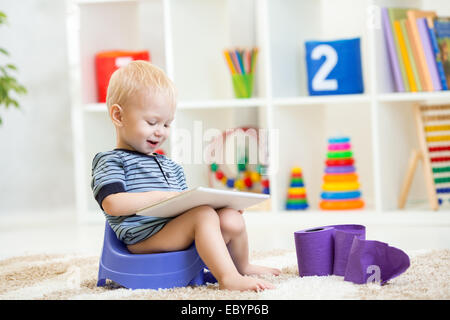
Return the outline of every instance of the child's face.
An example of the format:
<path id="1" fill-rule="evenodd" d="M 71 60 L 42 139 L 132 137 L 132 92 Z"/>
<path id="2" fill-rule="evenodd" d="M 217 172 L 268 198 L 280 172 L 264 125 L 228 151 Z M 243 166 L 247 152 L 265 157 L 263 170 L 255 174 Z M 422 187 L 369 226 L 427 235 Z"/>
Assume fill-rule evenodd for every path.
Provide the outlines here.
<path id="1" fill-rule="evenodd" d="M 175 108 L 169 98 L 162 94 L 151 95 L 147 93 L 139 93 L 129 99 L 126 107 L 122 111 L 122 127 L 119 128 L 118 147 L 130 149 L 146 154 L 151 154 L 156 149 L 160 147 L 170 134 L 170 126 L 174 118 Z"/>

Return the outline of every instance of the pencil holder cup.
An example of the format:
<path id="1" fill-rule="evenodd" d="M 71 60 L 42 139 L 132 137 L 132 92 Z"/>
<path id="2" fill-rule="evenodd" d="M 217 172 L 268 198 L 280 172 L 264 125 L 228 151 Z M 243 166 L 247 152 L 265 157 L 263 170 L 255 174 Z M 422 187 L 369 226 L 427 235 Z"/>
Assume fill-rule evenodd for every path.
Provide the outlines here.
<path id="1" fill-rule="evenodd" d="M 249 98 L 252 96 L 253 88 L 253 74 L 251 73 L 249 74 L 236 74 L 232 75 L 232 79 L 233 87 L 235 94 L 236 98 Z"/>

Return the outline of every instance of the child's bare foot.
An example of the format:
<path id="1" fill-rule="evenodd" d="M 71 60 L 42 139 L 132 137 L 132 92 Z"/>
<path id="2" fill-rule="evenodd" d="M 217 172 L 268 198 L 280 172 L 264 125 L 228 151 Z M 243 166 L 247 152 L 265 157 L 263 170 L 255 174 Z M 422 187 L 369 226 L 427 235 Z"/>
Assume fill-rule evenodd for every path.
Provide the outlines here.
<path id="1" fill-rule="evenodd" d="M 223 278 L 219 283 L 219 289 L 237 290 L 242 291 L 260 291 L 268 289 L 273 289 L 276 287 L 272 284 L 264 280 L 251 277 L 247 276 L 243 276 L 238 274 L 238 275 Z"/>
<path id="2" fill-rule="evenodd" d="M 240 269 L 241 274 L 248 275 L 273 275 L 277 276 L 281 274 L 281 272 L 279 269 L 262 266 L 249 264 L 248 265 Z"/>

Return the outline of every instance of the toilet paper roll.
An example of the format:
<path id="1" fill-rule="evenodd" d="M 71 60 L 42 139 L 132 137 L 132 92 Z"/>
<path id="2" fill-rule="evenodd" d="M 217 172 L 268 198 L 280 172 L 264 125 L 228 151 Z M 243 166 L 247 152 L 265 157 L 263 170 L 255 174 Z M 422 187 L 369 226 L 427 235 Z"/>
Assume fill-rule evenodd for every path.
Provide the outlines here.
<path id="1" fill-rule="evenodd" d="M 312 276 L 316 275 L 320 276 L 325 275 L 329 275 L 333 273 L 334 240 L 334 227 L 320 227 L 319 228 L 309 229 L 298 231 L 294 233 L 295 245 L 296 248 L 299 276 Z"/>
<path id="2" fill-rule="evenodd" d="M 365 226 L 349 224 L 347 225 L 332 225 L 298 231 L 294 233 L 299 273 L 300 276 L 323 275 L 329 275 L 333 274 L 340 275 L 344 275 L 349 253 L 355 236 L 365 239 Z"/>

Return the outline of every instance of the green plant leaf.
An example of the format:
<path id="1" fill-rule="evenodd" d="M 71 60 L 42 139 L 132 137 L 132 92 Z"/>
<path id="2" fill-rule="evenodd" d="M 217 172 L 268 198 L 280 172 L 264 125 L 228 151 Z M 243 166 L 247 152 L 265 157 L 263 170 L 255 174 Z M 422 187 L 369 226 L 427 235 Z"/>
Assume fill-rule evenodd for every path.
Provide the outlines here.
<path id="1" fill-rule="evenodd" d="M 6 67 L 6 68 L 17 71 L 17 67 L 11 64 L 7 64 Z"/>
<path id="2" fill-rule="evenodd" d="M 9 56 L 9 52 L 5 49 L 4 48 L 0 48 L 0 53 L 2 53 L 7 56 Z"/>
<path id="3" fill-rule="evenodd" d="M 0 12 L 0 24 L 2 24 L 6 23 L 7 19 L 7 18 L 6 14 L 1 11 Z"/>
<path id="4" fill-rule="evenodd" d="M 4 106 L 7 110 L 11 104 L 13 106 L 18 109 L 20 106 L 17 100 L 12 97 L 10 93 L 14 92 L 18 95 L 26 94 L 27 92 L 26 88 L 22 85 L 13 77 L 7 72 L 11 70 L 17 72 L 17 67 L 10 63 L 4 65 L 0 65 L 0 107 Z M 5 13 L 0 10 L 0 25 L 7 23 L 7 17 Z M 4 48 L 0 48 L 0 53 L 6 56 L 9 56 L 9 52 Z M 0 126 L 3 122 L 1 116 L 0 118 Z"/>

